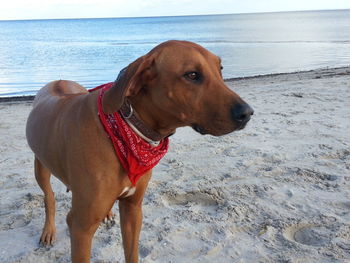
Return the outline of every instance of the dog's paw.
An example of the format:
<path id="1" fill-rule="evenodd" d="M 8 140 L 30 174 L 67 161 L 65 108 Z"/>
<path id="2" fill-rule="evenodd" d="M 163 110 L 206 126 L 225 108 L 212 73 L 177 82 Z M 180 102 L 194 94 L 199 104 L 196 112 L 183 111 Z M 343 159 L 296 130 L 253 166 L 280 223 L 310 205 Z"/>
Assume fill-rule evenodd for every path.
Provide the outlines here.
<path id="1" fill-rule="evenodd" d="M 104 219 L 103 222 L 106 223 L 109 221 L 110 221 L 114 220 L 115 214 L 111 211 L 113 210 L 110 210 Z"/>
<path id="2" fill-rule="evenodd" d="M 45 225 L 42 234 L 40 238 L 39 244 L 45 246 L 53 246 L 53 245 L 56 240 L 56 228 L 54 225 L 46 224 Z"/>
<path id="3" fill-rule="evenodd" d="M 103 223 L 106 224 L 107 227 L 109 228 L 113 226 L 114 224 L 115 226 L 115 214 L 111 211 L 109 211 L 109 212 L 103 220 Z"/>

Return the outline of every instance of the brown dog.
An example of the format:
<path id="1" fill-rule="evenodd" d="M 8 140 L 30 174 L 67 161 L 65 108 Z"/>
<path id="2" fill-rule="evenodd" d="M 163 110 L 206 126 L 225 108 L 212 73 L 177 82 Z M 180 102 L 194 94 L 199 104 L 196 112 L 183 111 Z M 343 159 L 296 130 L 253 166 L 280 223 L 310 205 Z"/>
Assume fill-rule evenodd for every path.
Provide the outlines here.
<path id="1" fill-rule="evenodd" d="M 49 83 L 38 92 L 27 123 L 27 140 L 35 155 L 35 175 L 38 183 L 45 195 L 44 199 L 46 216 L 44 228 L 40 239 L 43 244 L 52 244 L 55 238 L 55 203 L 54 196 L 50 183 L 51 172 L 72 191 L 72 207 L 67 216 L 67 223 L 70 231 L 72 263 L 90 262 L 90 255 L 92 238 L 101 221 L 108 215 L 115 201 L 119 199 L 120 221 L 126 262 L 138 262 L 138 243 L 142 222 L 141 206 L 145 191 L 152 172 L 148 170 L 134 186 L 120 162 L 99 118 L 97 101 L 100 94 L 98 90 L 90 92 L 76 82 L 62 80 Z M 220 59 L 202 47 L 194 43 L 182 41 L 168 41 L 157 46 L 147 54 L 129 65 L 120 75 L 111 88 L 105 92 L 102 101 L 103 112 L 107 114 L 117 112 L 127 101 L 133 108 L 138 121 L 133 128 L 146 140 L 147 134 L 142 134 L 144 130 L 156 135 L 156 140 L 166 138 L 175 132 L 176 128 L 189 125 L 202 134 L 222 135 L 244 128 L 253 111 L 241 98 L 226 86 L 222 78 Z"/>

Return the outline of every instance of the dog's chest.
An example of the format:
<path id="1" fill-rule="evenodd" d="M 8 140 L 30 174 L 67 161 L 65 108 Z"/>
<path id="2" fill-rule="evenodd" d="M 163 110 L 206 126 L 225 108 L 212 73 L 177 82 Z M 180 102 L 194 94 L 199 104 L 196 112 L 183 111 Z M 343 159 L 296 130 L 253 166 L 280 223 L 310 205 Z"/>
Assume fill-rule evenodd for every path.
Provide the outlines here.
<path id="1" fill-rule="evenodd" d="M 136 187 L 125 187 L 119 196 L 120 197 L 126 197 L 130 196 L 134 194 L 136 190 Z"/>

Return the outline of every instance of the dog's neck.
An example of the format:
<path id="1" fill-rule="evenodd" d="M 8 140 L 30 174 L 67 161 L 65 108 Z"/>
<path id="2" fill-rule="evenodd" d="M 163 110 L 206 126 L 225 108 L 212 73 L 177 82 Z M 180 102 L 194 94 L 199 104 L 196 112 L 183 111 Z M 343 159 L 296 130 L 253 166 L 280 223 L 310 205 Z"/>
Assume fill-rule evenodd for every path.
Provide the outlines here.
<path id="1" fill-rule="evenodd" d="M 158 138 L 162 139 L 173 135 L 178 127 L 183 125 L 169 125 L 172 119 L 168 116 L 163 116 L 164 112 L 160 109 L 154 108 L 146 97 L 142 95 L 142 91 L 139 94 L 135 96 L 128 99 L 129 103 L 132 105 L 134 112 L 136 112 L 138 118 L 146 125 L 150 131 L 151 129 L 153 134 L 158 134 Z M 153 136 L 149 137 L 152 138 Z"/>
<path id="2" fill-rule="evenodd" d="M 143 139 L 149 143 L 153 145 L 158 145 L 161 140 L 165 138 L 164 137 L 163 135 L 154 130 L 141 119 L 136 111 L 128 100 L 125 100 L 119 111 L 124 119 L 134 131 L 137 134 Z"/>
<path id="3" fill-rule="evenodd" d="M 106 114 L 110 114 L 119 110 L 121 110 L 124 117 L 128 123 L 136 132 L 143 135 L 139 137 L 145 137 L 146 141 L 157 142 L 175 133 L 176 127 L 185 126 L 178 123 L 174 125 L 169 125 L 173 119 L 171 116 L 164 116 L 162 109 L 157 109 L 150 104 L 149 98 L 145 95 L 144 91 L 141 87 L 139 92 L 133 96 L 125 98 L 127 83 L 129 81 L 125 70 L 122 70 L 114 84 L 103 96 L 103 110 Z M 133 114 L 130 110 L 130 104 L 134 110 Z M 129 118 L 125 118 L 129 116 Z"/>
<path id="4" fill-rule="evenodd" d="M 114 85 L 106 91 L 102 99 L 103 103 L 103 112 L 107 114 L 111 114 L 115 112 L 119 111 L 123 118 L 134 131 L 138 135 L 147 142 L 153 145 L 157 145 L 161 140 L 168 136 L 166 134 L 162 134 L 158 132 L 155 128 L 156 127 L 150 124 L 154 122 L 146 121 L 150 119 L 145 117 L 145 113 L 141 116 L 139 115 L 132 105 L 135 105 L 128 99 L 123 97 L 124 92 L 124 88 L 116 86 L 114 82 Z M 146 107 L 142 107 L 143 110 Z"/>

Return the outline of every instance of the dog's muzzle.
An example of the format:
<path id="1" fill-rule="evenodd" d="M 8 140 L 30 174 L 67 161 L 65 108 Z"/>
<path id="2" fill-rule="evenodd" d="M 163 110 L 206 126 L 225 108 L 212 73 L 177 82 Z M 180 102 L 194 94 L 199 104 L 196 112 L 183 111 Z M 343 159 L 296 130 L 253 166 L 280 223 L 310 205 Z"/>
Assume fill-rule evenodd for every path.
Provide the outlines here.
<path id="1" fill-rule="evenodd" d="M 232 120 L 238 124 L 239 125 L 239 129 L 243 129 L 250 119 L 253 114 L 254 114 L 254 110 L 247 104 L 245 103 L 241 103 L 243 104 L 237 104 L 231 108 L 231 114 Z"/>

